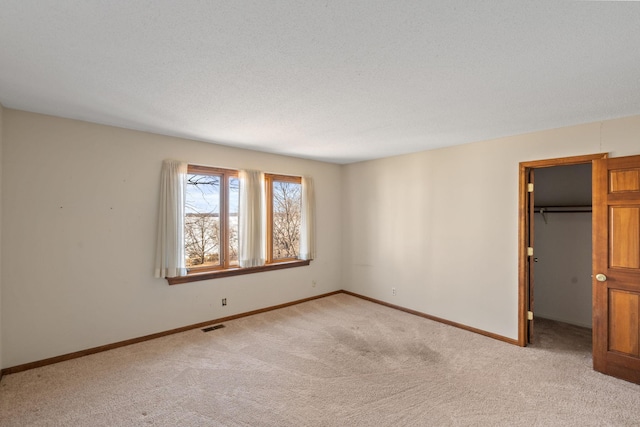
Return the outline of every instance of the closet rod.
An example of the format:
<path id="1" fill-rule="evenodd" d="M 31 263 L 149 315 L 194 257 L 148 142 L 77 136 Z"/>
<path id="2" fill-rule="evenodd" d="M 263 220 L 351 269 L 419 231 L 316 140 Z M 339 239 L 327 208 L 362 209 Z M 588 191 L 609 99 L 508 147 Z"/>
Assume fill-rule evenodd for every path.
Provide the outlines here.
<path id="1" fill-rule="evenodd" d="M 534 207 L 534 212 L 541 214 L 544 220 L 545 224 L 549 223 L 548 222 L 547 214 L 552 213 L 588 213 L 592 212 L 592 206 L 548 206 L 546 207 Z"/>
<path id="2" fill-rule="evenodd" d="M 559 206 L 545 206 L 543 207 L 534 207 L 534 211 L 537 213 L 541 212 L 548 213 L 575 213 L 588 212 L 592 212 L 592 206 L 565 206 L 567 207 Z"/>

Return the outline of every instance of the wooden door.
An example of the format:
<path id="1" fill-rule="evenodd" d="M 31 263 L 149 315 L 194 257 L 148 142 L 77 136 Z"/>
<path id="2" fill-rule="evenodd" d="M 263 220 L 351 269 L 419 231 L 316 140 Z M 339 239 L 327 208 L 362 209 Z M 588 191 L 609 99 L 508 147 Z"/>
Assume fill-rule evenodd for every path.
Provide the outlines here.
<path id="1" fill-rule="evenodd" d="M 593 163 L 593 306 L 593 364 L 595 370 L 636 383 L 640 382 L 640 156 L 625 157 L 597 160 Z"/>

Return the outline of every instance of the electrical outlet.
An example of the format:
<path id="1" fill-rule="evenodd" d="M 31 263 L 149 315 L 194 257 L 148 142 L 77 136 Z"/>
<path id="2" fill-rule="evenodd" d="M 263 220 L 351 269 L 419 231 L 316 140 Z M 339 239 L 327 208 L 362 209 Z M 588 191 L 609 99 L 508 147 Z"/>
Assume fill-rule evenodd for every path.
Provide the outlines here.
<path id="1" fill-rule="evenodd" d="M 392 295 L 395 296 L 396 294 L 396 288 L 394 287 L 392 287 Z"/>
<path id="2" fill-rule="evenodd" d="M 228 299 L 224 298 L 222 300 L 222 306 L 226 306 L 227 304 L 227 300 Z"/>
<path id="3" fill-rule="evenodd" d="M 311 286 L 315 288 L 317 283 L 316 280 L 312 280 L 311 284 L 313 285 Z"/>

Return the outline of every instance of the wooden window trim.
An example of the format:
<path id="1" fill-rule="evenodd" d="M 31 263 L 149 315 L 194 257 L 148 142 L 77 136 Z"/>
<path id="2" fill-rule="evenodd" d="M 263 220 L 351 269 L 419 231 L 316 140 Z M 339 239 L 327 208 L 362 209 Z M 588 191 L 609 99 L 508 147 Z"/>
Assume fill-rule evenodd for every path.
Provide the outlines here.
<path id="1" fill-rule="evenodd" d="M 285 175 L 273 174 L 265 173 L 265 179 L 268 179 L 272 181 L 277 181 L 290 182 L 294 183 L 301 184 L 302 180 L 303 179 L 299 176 L 295 176 Z"/>
<path id="2" fill-rule="evenodd" d="M 188 174 L 201 174 L 205 175 L 218 174 L 227 174 L 231 176 L 239 176 L 239 170 L 220 168 L 216 167 L 212 167 L 200 165 L 188 164 Z"/>
<path id="3" fill-rule="evenodd" d="M 302 179 L 300 176 L 296 176 L 273 174 L 269 174 L 265 173 L 265 181 L 266 215 L 266 231 L 267 235 L 266 260 L 266 264 L 271 265 L 287 263 L 297 261 L 297 258 L 286 258 L 274 259 L 273 256 L 273 182 L 275 181 L 296 183 L 297 184 L 302 184 Z"/>
<path id="4" fill-rule="evenodd" d="M 170 286 L 173 285 L 198 281 L 215 279 L 256 273 L 284 269 L 307 266 L 310 265 L 311 260 L 295 260 L 293 261 L 279 262 L 256 267 L 242 267 L 222 269 L 211 271 L 207 271 L 192 273 L 185 276 L 166 278 Z"/>

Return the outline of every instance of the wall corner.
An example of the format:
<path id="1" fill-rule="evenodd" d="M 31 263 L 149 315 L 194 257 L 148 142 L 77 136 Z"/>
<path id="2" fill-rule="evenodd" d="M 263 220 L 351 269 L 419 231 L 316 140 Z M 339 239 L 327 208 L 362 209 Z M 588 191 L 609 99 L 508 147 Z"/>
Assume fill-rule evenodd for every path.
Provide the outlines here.
<path id="1" fill-rule="evenodd" d="M 2 180 L 2 172 L 3 158 L 2 154 L 3 150 L 4 128 L 3 118 L 4 112 L 4 108 L 0 102 L 0 381 L 2 377 L 1 371 L 3 367 L 3 363 L 2 356 L 3 352 L 2 337 L 2 187 L 3 189 Z"/>

